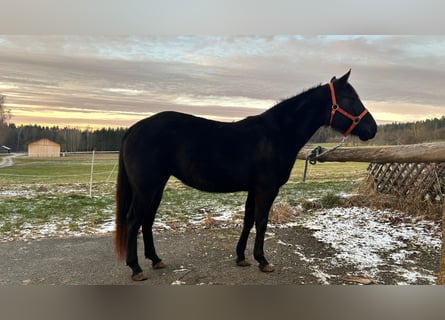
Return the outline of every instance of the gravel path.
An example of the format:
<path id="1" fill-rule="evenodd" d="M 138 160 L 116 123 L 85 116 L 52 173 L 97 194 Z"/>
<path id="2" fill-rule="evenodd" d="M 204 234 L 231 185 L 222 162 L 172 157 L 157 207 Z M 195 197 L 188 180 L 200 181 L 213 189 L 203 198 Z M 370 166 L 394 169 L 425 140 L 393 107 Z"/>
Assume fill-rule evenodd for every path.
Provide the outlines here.
<path id="1" fill-rule="evenodd" d="M 85 284 L 97 284 L 178 285 L 223 284 L 227 285 L 256 284 L 347 284 L 368 283 L 374 280 L 361 275 L 361 271 L 350 264 L 341 265 L 329 262 L 336 256 L 336 250 L 315 238 L 312 231 L 301 227 L 293 228 L 271 229 L 265 243 L 266 255 L 276 268 L 275 272 L 268 274 L 260 272 L 255 263 L 245 268 L 237 267 L 234 262 L 234 251 L 240 230 L 236 229 L 194 229 L 183 231 L 166 231 L 155 233 L 155 239 L 159 254 L 169 266 L 161 270 L 152 270 L 148 261 L 140 261 L 148 277 L 147 281 L 136 283 L 131 281 L 129 268 L 122 262 L 116 261 L 113 250 L 113 239 L 111 234 L 101 236 L 58 239 L 47 239 L 28 241 L 14 241 L 0 243 L 0 285 L 11 284 L 27 285 L 32 284 L 76 285 Z M 392 276 L 377 282 L 381 284 L 394 284 L 398 281 Z M 430 257 L 429 266 L 438 267 L 438 255 Z M 251 256 L 253 235 L 247 247 L 247 257 Z M 139 247 L 139 258 L 143 258 L 141 241 Z"/>

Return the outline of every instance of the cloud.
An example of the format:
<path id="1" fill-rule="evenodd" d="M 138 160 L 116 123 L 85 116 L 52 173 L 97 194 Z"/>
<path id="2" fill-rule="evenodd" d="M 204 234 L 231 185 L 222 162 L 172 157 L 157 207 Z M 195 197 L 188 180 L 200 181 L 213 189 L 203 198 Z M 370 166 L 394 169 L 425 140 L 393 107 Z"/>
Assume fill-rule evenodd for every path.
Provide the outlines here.
<path id="1" fill-rule="evenodd" d="M 411 120 L 445 114 L 443 83 L 445 76 L 445 36 L 327 36 L 276 35 L 272 36 L 9 36 L 0 36 L 0 93 L 6 95 L 15 122 L 29 122 L 33 115 L 27 113 L 35 110 L 43 114 L 45 110 L 58 113 L 57 117 L 45 117 L 60 122 L 64 112 L 68 118 L 77 118 L 81 109 L 87 114 L 94 112 L 94 116 L 77 120 L 102 124 L 106 118 L 110 123 L 126 125 L 148 115 L 165 110 L 174 110 L 227 120 L 240 118 L 258 113 L 280 100 L 294 95 L 317 84 L 328 82 L 333 75 L 340 76 L 352 67 L 351 81 L 363 100 L 375 102 L 376 106 L 385 105 L 384 112 L 390 113 L 396 118 Z M 403 108 L 402 105 L 414 105 L 418 108 Z M 36 122 L 42 119 L 35 115 Z M 383 116 L 384 111 L 376 109 Z"/>

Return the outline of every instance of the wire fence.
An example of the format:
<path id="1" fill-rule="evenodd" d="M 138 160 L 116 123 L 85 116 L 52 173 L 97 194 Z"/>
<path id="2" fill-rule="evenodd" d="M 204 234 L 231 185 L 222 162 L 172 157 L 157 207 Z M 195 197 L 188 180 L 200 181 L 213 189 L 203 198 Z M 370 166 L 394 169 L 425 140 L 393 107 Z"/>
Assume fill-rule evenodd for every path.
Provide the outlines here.
<path id="1" fill-rule="evenodd" d="M 92 188 L 95 183 L 108 183 L 114 181 L 117 173 L 118 155 L 118 151 L 110 151 L 106 152 L 87 152 L 65 153 L 61 158 L 28 158 L 26 154 L 16 155 L 12 155 L 14 164 L 11 166 L 0 168 L 0 186 L 6 187 L 7 185 L 22 184 L 68 184 L 72 183 L 81 184 L 88 184 L 89 194 L 92 195 Z"/>

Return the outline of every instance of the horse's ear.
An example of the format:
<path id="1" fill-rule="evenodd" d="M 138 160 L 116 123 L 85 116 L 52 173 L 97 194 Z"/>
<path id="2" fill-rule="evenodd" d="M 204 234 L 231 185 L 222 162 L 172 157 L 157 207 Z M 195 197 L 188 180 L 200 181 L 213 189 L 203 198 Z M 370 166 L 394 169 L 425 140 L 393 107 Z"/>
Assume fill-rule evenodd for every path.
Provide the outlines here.
<path id="1" fill-rule="evenodd" d="M 349 78 L 351 71 L 351 69 L 349 69 L 349 71 L 339 79 L 337 80 L 343 84 L 346 84 Z"/>
<path id="2" fill-rule="evenodd" d="M 336 77 L 337 76 L 333 76 L 330 82 L 334 82 L 336 79 L 337 81 Z"/>

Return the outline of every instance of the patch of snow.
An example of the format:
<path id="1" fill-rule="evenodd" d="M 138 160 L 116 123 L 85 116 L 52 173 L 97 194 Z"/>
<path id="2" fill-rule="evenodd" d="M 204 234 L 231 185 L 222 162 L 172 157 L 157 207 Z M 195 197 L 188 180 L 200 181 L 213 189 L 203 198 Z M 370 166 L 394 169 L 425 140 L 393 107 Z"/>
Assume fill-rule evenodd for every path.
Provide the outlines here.
<path id="1" fill-rule="evenodd" d="M 397 284 L 402 285 L 407 285 L 418 282 L 419 281 L 428 282 L 432 284 L 436 283 L 437 277 L 428 270 L 420 270 L 412 269 L 400 268 L 396 271 L 405 279 L 405 281 L 401 281 Z"/>
<path id="2" fill-rule="evenodd" d="M 313 273 L 312 271 L 312 275 L 314 276 L 318 279 L 319 283 L 324 285 L 328 285 L 330 284 L 329 280 L 331 277 L 332 276 L 322 271 L 317 267 L 312 268 L 315 269 Z"/>
<path id="3" fill-rule="evenodd" d="M 216 213 L 219 215 L 217 215 L 212 218 L 218 221 L 230 221 L 233 219 L 234 211 L 232 210 L 228 210 L 226 209 L 221 212 Z"/>
<path id="4" fill-rule="evenodd" d="M 283 241 L 279 239 L 277 242 L 279 244 L 284 246 L 291 247 L 294 245 L 292 244 L 283 242 Z"/>
<path id="5" fill-rule="evenodd" d="M 50 236 L 56 233 L 57 229 L 57 224 L 53 222 L 49 222 L 44 224 L 40 227 L 40 235 L 45 236 Z"/>
<path id="6" fill-rule="evenodd" d="M 162 230 L 171 230 L 172 228 L 164 222 L 162 221 L 155 221 L 153 225 L 154 230 L 155 229 Z"/>
<path id="7" fill-rule="evenodd" d="M 321 259 L 309 258 L 304 254 L 302 249 L 300 245 L 295 245 L 296 249 L 294 252 L 300 259 L 302 261 L 307 263 L 310 270 L 312 270 L 312 275 L 317 278 L 319 283 L 325 285 L 326 285 L 330 284 L 328 280 L 332 277 L 330 275 L 320 269 L 318 261 L 316 264 L 316 260 L 320 260 Z"/>
<path id="8" fill-rule="evenodd" d="M 314 236 L 320 241 L 328 244 L 336 250 L 336 257 L 342 261 L 353 264 L 358 268 L 373 277 L 378 277 L 382 266 L 396 266 L 403 264 L 413 264 L 413 269 L 405 270 L 397 268 L 393 271 L 402 275 L 408 283 L 413 283 L 420 278 L 434 284 L 435 280 L 431 275 L 415 269 L 414 262 L 411 257 L 421 250 L 440 250 L 441 244 L 441 232 L 439 224 L 431 221 L 422 221 L 418 222 L 408 219 L 400 223 L 392 225 L 390 217 L 395 215 L 391 212 L 359 207 L 351 208 L 338 208 L 323 210 L 305 218 L 301 225 L 306 228 L 314 230 Z"/>
<path id="9" fill-rule="evenodd" d="M 179 269 L 176 269 L 172 271 L 175 273 L 183 272 L 187 272 L 190 270 L 181 265 Z"/>
<path id="10" fill-rule="evenodd" d="M 96 229 L 97 233 L 106 233 L 111 232 L 115 230 L 115 223 L 114 219 L 110 219 L 102 224 L 99 228 Z"/>

